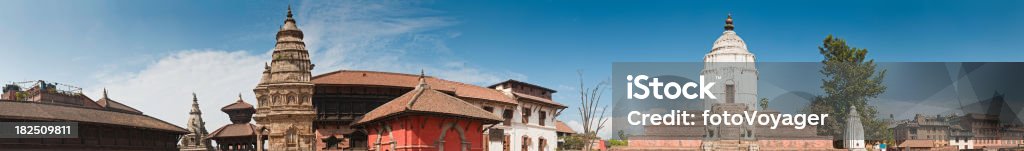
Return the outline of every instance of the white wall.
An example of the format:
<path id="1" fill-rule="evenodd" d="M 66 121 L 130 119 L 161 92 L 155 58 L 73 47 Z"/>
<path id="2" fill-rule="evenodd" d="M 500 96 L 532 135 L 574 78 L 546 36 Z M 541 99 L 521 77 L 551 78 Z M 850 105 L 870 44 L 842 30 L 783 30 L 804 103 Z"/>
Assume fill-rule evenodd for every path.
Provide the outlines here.
<path id="1" fill-rule="evenodd" d="M 505 134 L 510 136 L 510 149 L 513 151 L 522 151 L 523 136 L 528 136 L 531 141 L 528 151 L 538 151 L 539 138 L 544 138 L 547 143 L 545 151 L 554 151 L 557 146 L 557 137 L 555 125 L 555 118 L 554 113 L 556 112 L 555 107 L 547 105 L 520 101 L 518 106 L 506 106 L 494 104 L 482 104 L 481 107 L 486 106 L 494 107 L 493 113 L 501 118 L 504 110 L 510 108 L 514 111 L 511 126 L 506 126 L 499 124 L 492 128 L 503 129 Z M 488 151 L 502 151 L 502 140 L 492 140 L 488 144 Z M 522 123 L 522 119 L 523 107 L 531 108 L 532 113 L 529 117 L 529 123 Z M 540 110 L 547 112 L 547 116 L 545 120 L 544 126 L 539 125 Z"/>

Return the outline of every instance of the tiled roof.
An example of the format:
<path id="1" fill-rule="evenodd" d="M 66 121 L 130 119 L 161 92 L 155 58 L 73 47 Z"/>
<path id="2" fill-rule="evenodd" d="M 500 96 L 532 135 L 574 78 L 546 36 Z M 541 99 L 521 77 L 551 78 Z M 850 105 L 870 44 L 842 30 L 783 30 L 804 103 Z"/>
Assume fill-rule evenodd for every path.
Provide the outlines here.
<path id="1" fill-rule="evenodd" d="M 126 105 L 116 101 L 110 99 L 106 97 L 96 101 L 97 104 L 106 109 L 123 112 L 127 112 L 131 113 L 142 114 L 142 112 L 138 110 Z"/>
<path id="2" fill-rule="evenodd" d="M 398 87 L 415 88 L 419 80 L 419 75 L 415 75 L 398 73 L 367 71 L 340 70 L 319 75 L 313 77 L 311 82 L 318 85 L 358 85 L 381 86 Z M 432 89 L 448 92 L 454 92 L 455 96 L 466 98 L 473 98 L 499 102 L 513 104 L 518 104 L 513 99 L 498 90 L 457 82 L 445 80 L 427 76 L 426 83 L 430 85 Z"/>
<path id="3" fill-rule="evenodd" d="M 237 110 L 247 110 L 245 109 L 251 110 L 255 110 L 255 109 L 252 105 L 247 103 L 241 99 L 241 96 L 239 96 L 239 99 L 235 102 L 226 106 L 221 109 L 222 111 Z"/>
<path id="4" fill-rule="evenodd" d="M 931 140 L 906 140 L 897 146 L 902 147 L 923 148 L 935 147 L 934 146 L 934 142 Z"/>
<path id="5" fill-rule="evenodd" d="M 551 91 L 552 93 L 557 92 L 556 90 L 533 84 L 516 80 L 510 79 L 502 82 L 501 82 L 488 86 L 488 88 L 494 88 L 500 85 L 507 83 L 513 83 L 522 84 L 543 89 L 547 91 Z"/>
<path id="6" fill-rule="evenodd" d="M 69 121 L 107 124 L 134 127 L 174 132 L 184 134 L 188 132 L 184 129 L 175 125 L 166 122 L 143 114 L 135 114 L 88 108 L 75 106 L 71 106 L 43 103 L 20 101 L 0 100 L 0 118 L 7 119 L 22 119 L 46 121 Z"/>
<path id="7" fill-rule="evenodd" d="M 239 124 L 229 124 L 222 127 L 210 133 L 205 139 L 223 138 L 234 137 L 256 137 L 256 133 L 257 129 L 255 125 L 248 123 L 243 123 Z"/>
<path id="8" fill-rule="evenodd" d="M 556 126 L 556 131 L 558 132 L 574 134 L 577 133 L 573 130 L 566 124 L 562 121 L 558 120 L 556 122 L 555 128 Z"/>
<path id="9" fill-rule="evenodd" d="M 485 123 L 497 123 L 503 120 L 496 115 L 467 102 L 439 91 L 433 89 L 426 84 L 422 85 L 407 93 L 392 100 L 369 112 L 356 122 L 354 125 L 360 125 L 379 120 L 385 118 L 409 113 L 424 114 L 431 114 L 460 117 L 481 120 Z"/>
<path id="10" fill-rule="evenodd" d="M 514 96 L 521 98 L 522 98 L 535 101 L 536 102 L 552 105 L 557 106 L 563 108 L 568 107 L 564 105 L 549 99 L 538 97 L 532 95 L 521 93 L 516 92 L 512 92 Z"/>

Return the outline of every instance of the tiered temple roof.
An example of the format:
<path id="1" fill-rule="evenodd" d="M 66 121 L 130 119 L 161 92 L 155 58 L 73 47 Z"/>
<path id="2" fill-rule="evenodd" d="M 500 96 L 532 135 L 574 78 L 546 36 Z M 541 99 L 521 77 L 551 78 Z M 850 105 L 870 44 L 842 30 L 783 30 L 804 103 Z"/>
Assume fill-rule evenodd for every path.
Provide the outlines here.
<path id="1" fill-rule="evenodd" d="M 250 123 L 251 119 L 253 113 L 255 113 L 255 109 L 252 105 L 247 103 L 239 96 L 239 99 L 235 102 L 224 107 L 221 110 L 229 115 L 232 123 L 224 126 L 214 131 L 209 134 L 208 139 L 228 138 L 235 137 L 252 137 L 254 142 L 255 140 L 257 130 L 256 126 Z"/>

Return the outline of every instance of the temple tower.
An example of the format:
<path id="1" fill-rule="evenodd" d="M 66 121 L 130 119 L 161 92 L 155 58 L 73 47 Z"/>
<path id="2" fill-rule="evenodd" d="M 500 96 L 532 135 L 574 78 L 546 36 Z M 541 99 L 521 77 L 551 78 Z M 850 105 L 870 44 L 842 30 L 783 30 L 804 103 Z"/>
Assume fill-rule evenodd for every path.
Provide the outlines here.
<path id="1" fill-rule="evenodd" d="M 312 97 L 314 85 L 310 82 L 311 72 L 314 66 L 310 61 L 308 52 L 303 41 L 303 33 L 297 26 L 289 6 L 286 19 L 276 36 L 276 44 L 272 54 L 272 60 L 263 73 L 260 82 L 254 90 L 258 103 L 257 112 L 253 117 L 263 129 L 259 131 L 265 135 L 267 150 L 281 151 L 302 150 L 314 150 L 314 132 L 311 126 L 316 114 L 312 105 Z"/>
<path id="2" fill-rule="evenodd" d="M 716 114 L 727 113 L 739 113 L 757 110 L 757 85 L 758 75 L 753 54 L 749 52 L 744 41 L 737 34 L 734 30 L 733 20 L 730 14 L 725 21 L 724 32 L 714 43 L 711 50 L 704 58 L 704 67 L 700 74 L 705 77 L 701 83 L 712 82 L 716 84 L 709 89 L 716 98 L 704 97 L 704 108 Z M 726 125 L 711 125 L 705 126 L 705 139 L 702 143 L 702 150 L 747 150 L 754 151 L 759 149 L 756 137 L 756 127 L 751 125 Z"/>
<path id="3" fill-rule="evenodd" d="M 844 147 L 851 151 L 863 151 L 867 149 L 865 149 L 864 130 L 861 122 L 860 117 L 855 106 L 851 106 L 850 111 L 847 117 L 845 126 L 844 137 Z"/>
<path id="4" fill-rule="evenodd" d="M 754 110 L 757 109 L 757 88 L 758 72 L 755 66 L 755 55 L 748 51 L 747 47 L 743 39 L 738 36 L 734 29 L 733 21 L 730 14 L 726 20 L 725 30 L 719 38 L 714 43 L 712 49 L 704 58 L 705 66 L 701 73 L 705 77 L 705 81 L 716 82 L 716 85 L 712 87 L 710 91 L 716 96 L 716 99 L 705 98 L 704 100 L 706 109 L 710 109 L 711 105 L 723 103 L 737 103 L 746 105 L 748 109 Z"/>
<path id="5" fill-rule="evenodd" d="M 187 129 L 189 133 L 182 137 L 180 142 L 179 147 L 181 151 L 207 151 L 214 150 L 210 140 L 204 139 L 209 134 L 205 127 L 205 123 L 202 118 L 197 98 L 195 93 L 193 93 L 192 107 L 188 121 Z"/>

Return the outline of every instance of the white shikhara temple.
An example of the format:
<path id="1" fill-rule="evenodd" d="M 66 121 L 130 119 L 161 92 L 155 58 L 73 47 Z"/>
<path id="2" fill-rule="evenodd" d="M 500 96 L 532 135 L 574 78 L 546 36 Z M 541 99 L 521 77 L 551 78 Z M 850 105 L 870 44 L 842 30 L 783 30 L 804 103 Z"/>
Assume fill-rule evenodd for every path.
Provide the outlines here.
<path id="1" fill-rule="evenodd" d="M 711 92 L 718 98 L 704 98 L 704 109 L 717 113 L 729 112 L 736 113 L 757 110 L 757 85 L 758 75 L 753 54 L 749 52 L 743 40 L 733 31 L 734 27 L 731 15 L 726 18 L 725 32 L 714 42 L 711 50 L 704 58 L 704 69 L 700 72 L 704 79 L 722 85 L 711 87 Z M 759 148 L 755 136 L 756 126 L 750 125 L 733 126 L 721 125 L 707 125 L 704 137 L 705 141 L 701 144 L 701 150 L 755 150 Z"/>
<path id="2" fill-rule="evenodd" d="M 748 51 L 746 44 L 737 34 L 733 29 L 731 14 L 726 20 L 725 30 L 719 38 L 714 43 L 711 50 L 704 58 L 705 66 L 701 73 L 706 79 L 722 85 L 711 88 L 712 93 L 718 98 L 714 99 L 705 98 L 705 109 L 711 109 L 712 105 L 723 103 L 737 103 L 747 105 L 749 109 L 756 109 L 757 101 L 757 88 L 758 72 L 755 66 L 755 55 Z"/>
<path id="3" fill-rule="evenodd" d="M 819 136 L 816 132 L 818 127 L 810 125 L 803 129 L 796 129 L 790 126 L 771 130 L 768 126 L 760 125 L 704 125 L 699 122 L 695 125 L 652 125 L 644 126 L 642 134 L 630 137 L 628 147 L 619 147 L 615 150 L 702 150 L 706 151 L 729 150 L 755 151 L 760 150 L 810 150 L 823 151 L 842 150 L 832 147 L 832 136 Z M 770 110 L 763 110 L 758 107 L 758 87 L 759 73 L 756 66 L 755 55 L 750 52 L 745 42 L 734 30 L 733 20 L 730 14 L 725 21 L 724 31 L 714 42 L 709 52 L 704 55 L 704 66 L 700 73 L 704 78 L 702 83 L 711 82 L 716 84 L 709 89 L 716 98 L 703 98 L 703 108 L 714 114 L 720 114 L 724 112 L 735 113 L 741 113 L 745 111 L 756 111 L 760 114 L 782 114 L 778 111 Z M 699 117 L 688 119 L 692 121 L 700 121 Z"/>

